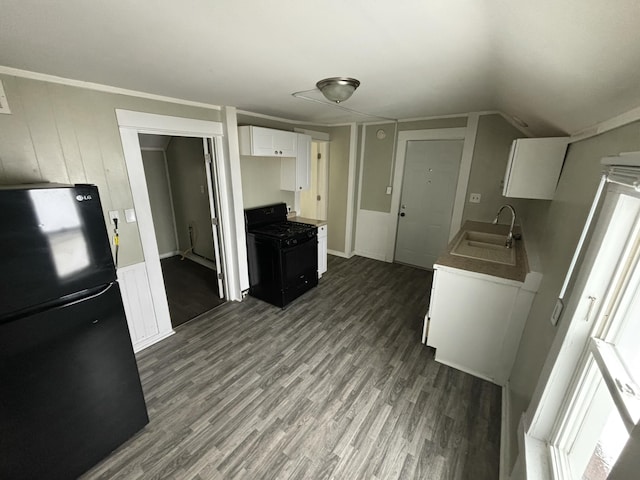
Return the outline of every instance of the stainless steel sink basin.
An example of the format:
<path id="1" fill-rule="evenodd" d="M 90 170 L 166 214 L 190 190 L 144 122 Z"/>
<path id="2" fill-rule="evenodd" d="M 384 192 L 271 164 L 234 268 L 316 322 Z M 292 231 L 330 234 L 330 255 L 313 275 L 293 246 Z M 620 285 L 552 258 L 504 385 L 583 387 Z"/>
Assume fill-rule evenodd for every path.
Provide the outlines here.
<path id="1" fill-rule="evenodd" d="M 516 264 L 515 251 L 515 247 L 511 248 L 507 248 L 505 244 L 506 240 L 506 235 L 495 234 L 472 231 L 465 231 L 461 236 L 452 249 L 451 254 L 464 257 L 472 258 L 489 262 L 514 266 Z"/>

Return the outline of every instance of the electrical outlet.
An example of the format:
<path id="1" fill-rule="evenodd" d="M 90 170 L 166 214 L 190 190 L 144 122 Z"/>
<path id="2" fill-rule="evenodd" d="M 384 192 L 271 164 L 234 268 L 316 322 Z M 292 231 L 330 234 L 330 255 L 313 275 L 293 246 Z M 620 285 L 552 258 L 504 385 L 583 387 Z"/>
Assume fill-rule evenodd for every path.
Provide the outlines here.
<path id="1" fill-rule="evenodd" d="M 118 210 L 108 211 L 111 224 L 115 224 L 114 219 L 117 219 L 119 223 L 120 219 L 119 216 L 119 212 Z"/>
<path id="2" fill-rule="evenodd" d="M 469 202 L 472 203 L 480 203 L 481 199 L 481 194 L 477 193 L 471 193 L 469 198 Z"/>
<path id="3" fill-rule="evenodd" d="M 557 323 L 562 312 L 564 306 L 562 300 L 558 298 L 550 319 L 551 324 L 555 326 Z"/>

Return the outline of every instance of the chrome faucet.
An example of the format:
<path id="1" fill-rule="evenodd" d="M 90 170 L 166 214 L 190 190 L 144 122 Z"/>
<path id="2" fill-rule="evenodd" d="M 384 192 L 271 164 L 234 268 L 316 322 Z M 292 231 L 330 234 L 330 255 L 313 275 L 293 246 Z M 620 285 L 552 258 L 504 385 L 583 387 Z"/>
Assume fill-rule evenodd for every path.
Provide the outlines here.
<path id="1" fill-rule="evenodd" d="M 511 211 L 512 217 L 511 221 L 510 228 L 505 244 L 506 248 L 512 248 L 513 242 L 513 232 L 516 214 L 514 207 L 509 204 L 504 204 L 506 205 L 501 206 L 496 215 L 492 223 L 497 225 L 500 214 L 503 210 L 503 209 L 507 208 Z"/>

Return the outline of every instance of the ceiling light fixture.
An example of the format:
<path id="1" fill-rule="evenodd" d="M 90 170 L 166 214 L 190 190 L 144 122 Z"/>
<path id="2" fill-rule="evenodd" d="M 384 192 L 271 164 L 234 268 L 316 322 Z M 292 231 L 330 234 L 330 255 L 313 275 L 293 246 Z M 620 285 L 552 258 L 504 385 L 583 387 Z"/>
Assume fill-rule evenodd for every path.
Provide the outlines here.
<path id="1" fill-rule="evenodd" d="M 353 93 L 360 86 L 360 81 L 349 77 L 332 77 L 321 80 L 316 83 L 317 87 L 328 100 L 337 104 L 345 101 L 350 98 Z"/>

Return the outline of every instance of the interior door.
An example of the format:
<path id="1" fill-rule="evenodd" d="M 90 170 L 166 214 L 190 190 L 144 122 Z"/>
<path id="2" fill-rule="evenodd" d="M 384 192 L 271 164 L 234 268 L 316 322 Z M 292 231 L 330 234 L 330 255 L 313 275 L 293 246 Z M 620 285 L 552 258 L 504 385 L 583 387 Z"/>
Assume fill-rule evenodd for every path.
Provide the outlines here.
<path id="1" fill-rule="evenodd" d="M 314 219 L 318 219 L 318 199 L 320 194 L 318 190 L 318 155 L 317 142 L 312 142 L 310 165 L 310 185 L 309 189 L 300 192 L 300 216 Z"/>
<path id="2" fill-rule="evenodd" d="M 221 267 L 221 260 L 219 234 L 220 223 L 218 215 L 219 210 L 218 189 L 218 183 L 216 171 L 213 163 L 215 152 L 213 145 L 210 138 L 203 138 L 203 147 L 205 159 L 205 168 L 207 176 L 209 204 L 210 208 L 215 258 L 215 263 L 217 275 L 219 298 L 224 298 L 224 285 L 223 281 L 224 277 L 223 271 Z"/>
<path id="3" fill-rule="evenodd" d="M 448 242 L 463 145 L 463 140 L 423 140 L 419 141 L 408 141 L 407 145 L 395 251 L 395 261 L 424 268 L 431 268 L 439 255 L 445 248 Z"/>
<path id="4" fill-rule="evenodd" d="M 300 216 L 314 219 L 327 220 L 328 170 L 328 153 L 327 142 L 321 142 L 313 141 L 312 145 L 310 167 L 310 188 L 300 192 Z"/>

